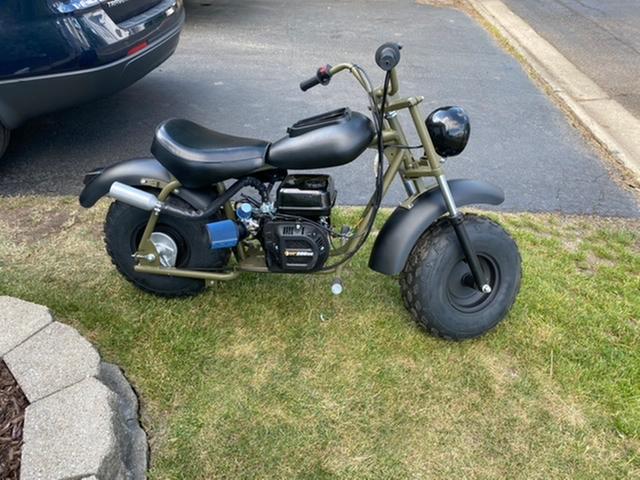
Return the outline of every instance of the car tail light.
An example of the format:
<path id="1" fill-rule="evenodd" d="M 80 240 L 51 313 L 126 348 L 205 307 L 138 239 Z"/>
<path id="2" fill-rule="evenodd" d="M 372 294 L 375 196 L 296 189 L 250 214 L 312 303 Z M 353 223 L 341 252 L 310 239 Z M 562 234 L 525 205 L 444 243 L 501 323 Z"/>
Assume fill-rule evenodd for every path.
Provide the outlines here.
<path id="1" fill-rule="evenodd" d="M 127 55 L 133 55 L 138 52 L 142 50 L 148 46 L 148 42 L 147 41 L 143 41 L 128 50 Z"/>

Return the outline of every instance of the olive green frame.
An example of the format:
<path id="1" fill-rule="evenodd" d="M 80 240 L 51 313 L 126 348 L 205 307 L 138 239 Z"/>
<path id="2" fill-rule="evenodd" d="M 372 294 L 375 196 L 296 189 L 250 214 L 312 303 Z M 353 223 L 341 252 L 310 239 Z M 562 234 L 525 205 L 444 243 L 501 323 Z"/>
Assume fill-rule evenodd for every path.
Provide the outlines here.
<path id="1" fill-rule="evenodd" d="M 411 205 L 415 197 L 426 190 L 422 177 L 436 177 L 440 186 L 447 186 L 442 170 L 442 160 L 435 150 L 434 146 L 425 124 L 424 118 L 418 106 L 425 98 L 420 96 L 403 98 L 398 97 L 399 85 L 397 72 L 394 68 L 390 73 L 390 83 L 382 131 L 383 143 L 386 147 L 384 153 L 388 164 L 383 177 L 383 198 L 387 193 L 395 177 L 399 174 L 409 195 L 402 205 Z M 151 214 L 140 241 L 137 252 L 133 255 L 137 263 L 134 267 L 135 271 L 141 273 L 201 279 L 210 282 L 229 280 L 236 278 L 242 271 L 269 273 L 262 249 L 254 243 L 243 240 L 234 249 L 236 264 L 222 272 L 200 271 L 161 266 L 158 253 L 150 240 L 161 211 L 156 208 Z M 366 234 L 366 227 L 374 210 L 375 192 L 371 197 L 351 236 L 340 246 L 331 251 L 330 257 L 351 255 L 357 249 L 360 237 Z M 416 159 L 409 150 L 397 146 L 407 145 L 407 140 L 397 114 L 402 110 L 408 110 L 423 148 L 423 155 Z M 359 68 L 350 63 L 342 63 L 331 68 L 331 77 L 343 71 L 349 71 L 366 91 L 369 87 L 367 80 L 363 77 Z M 157 182 L 157 186 L 162 189 L 157 198 L 162 202 L 182 186 L 179 181 L 175 180 L 167 183 Z M 224 206 L 225 215 L 230 219 L 236 219 L 232 203 L 228 201 Z M 376 103 L 380 106 L 383 94 L 382 88 L 376 88 L 373 93 Z M 339 274 L 346 262 L 318 273 L 334 273 Z M 377 135 L 368 147 L 377 150 L 378 140 Z M 216 185 L 219 194 L 226 190 L 223 182 Z"/>

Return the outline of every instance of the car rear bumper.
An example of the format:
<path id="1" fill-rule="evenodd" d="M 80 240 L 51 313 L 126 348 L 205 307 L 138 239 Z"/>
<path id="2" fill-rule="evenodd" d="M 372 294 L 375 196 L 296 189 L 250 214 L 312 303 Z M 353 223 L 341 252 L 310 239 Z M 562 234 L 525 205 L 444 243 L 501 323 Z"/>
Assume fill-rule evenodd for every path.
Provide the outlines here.
<path id="1" fill-rule="evenodd" d="M 94 68 L 42 76 L 0 81 L 0 121 L 9 129 L 15 128 L 28 119 L 46 113 L 62 109 L 114 93 L 132 84 L 154 69 L 172 55 L 177 46 L 184 21 L 184 11 L 180 10 L 180 20 L 176 26 L 139 52 L 101 66 Z"/>

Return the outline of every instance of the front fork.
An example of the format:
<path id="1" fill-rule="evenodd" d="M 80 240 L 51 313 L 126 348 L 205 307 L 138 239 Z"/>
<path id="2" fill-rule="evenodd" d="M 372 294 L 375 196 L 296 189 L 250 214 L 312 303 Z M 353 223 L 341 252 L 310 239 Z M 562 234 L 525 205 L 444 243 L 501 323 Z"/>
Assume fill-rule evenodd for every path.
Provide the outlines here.
<path id="1" fill-rule="evenodd" d="M 480 265 L 478 257 L 472 245 L 464 224 L 464 215 L 458 210 L 450 190 L 445 176 L 441 172 L 438 157 L 420 111 L 417 107 L 422 99 L 408 99 L 407 104 L 417 131 L 425 150 L 425 154 L 429 162 L 430 168 L 441 190 L 449 215 L 449 219 L 455 231 L 472 274 L 474 287 L 486 294 L 491 292 L 491 287 L 488 283 L 487 278 Z M 402 143 L 406 143 L 406 138 L 394 110 L 385 117 L 389 124 L 398 135 Z M 410 183 L 402 174 L 403 185 L 408 195 L 411 196 L 425 187 L 416 181 Z"/>
<path id="2" fill-rule="evenodd" d="M 435 177 L 439 186 L 449 213 L 449 219 L 454 229 L 466 258 L 469 267 L 471 271 L 476 288 L 486 294 L 491 293 L 491 287 L 488 283 L 487 278 L 481 267 L 478 257 L 469 238 L 464 222 L 464 215 L 457 208 L 453 197 L 450 190 L 445 176 L 441 174 Z"/>

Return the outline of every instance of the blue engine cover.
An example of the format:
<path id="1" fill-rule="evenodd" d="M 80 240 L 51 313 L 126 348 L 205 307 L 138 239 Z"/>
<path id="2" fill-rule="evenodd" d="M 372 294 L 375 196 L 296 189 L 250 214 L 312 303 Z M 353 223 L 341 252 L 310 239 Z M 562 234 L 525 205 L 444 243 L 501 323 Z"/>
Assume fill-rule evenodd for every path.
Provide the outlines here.
<path id="1" fill-rule="evenodd" d="M 237 224 L 231 220 L 223 220 L 207 224 L 206 227 L 209 234 L 210 242 L 210 248 L 215 249 L 230 248 L 234 247 L 238 244 L 239 236 L 239 229 Z"/>

